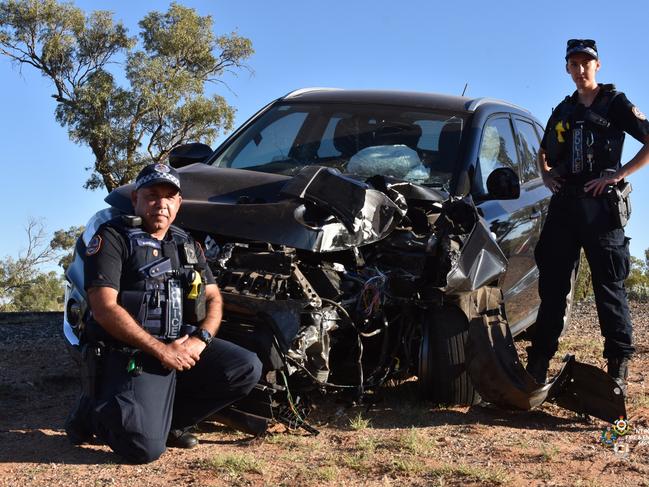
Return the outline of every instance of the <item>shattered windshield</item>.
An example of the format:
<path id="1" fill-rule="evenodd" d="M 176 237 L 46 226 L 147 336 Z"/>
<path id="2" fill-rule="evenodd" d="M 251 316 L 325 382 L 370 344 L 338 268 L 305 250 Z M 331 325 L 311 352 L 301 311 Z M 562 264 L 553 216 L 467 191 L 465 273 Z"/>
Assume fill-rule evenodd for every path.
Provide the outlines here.
<path id="1" fill-rule="evenodd" d="M 441 111 L 358 104 L 339 104 L 291 103 L 276 105 L 238 135 L 210 164 L 220 167 L 246 169 L 288 175 L 293 175 L 307 165 L 333 166 L 342 172 L 363 177 L 383 175 L 421 184 L 448 186 L 457 159 L 460 140 L 466 114 L 455 114 Z"/>

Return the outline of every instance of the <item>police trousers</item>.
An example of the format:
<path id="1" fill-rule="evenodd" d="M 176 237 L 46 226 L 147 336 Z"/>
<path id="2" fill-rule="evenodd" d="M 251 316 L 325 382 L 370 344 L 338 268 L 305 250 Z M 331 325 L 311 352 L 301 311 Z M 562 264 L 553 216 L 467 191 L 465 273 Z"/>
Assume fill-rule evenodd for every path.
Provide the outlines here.
<path id="1" fill-rule="evenodd" d="M 102 377 L 91 413 L 92 430 L 99 439 L 109 445 L 113 451 L 128 461 L 134 463 L 147 463 L 155 460 L 165 451 L 167 437 L 171 428 L 185 430 L 223 408 L 248 395 L 260 378 L 262 365 L 254 353 L 227 341 L 216 338 L 205 349 L 196 365 L 189 370 L 178 372 L 165 369 L 157 359 L 142 353 L 137 353 L 134 358 L 136 364 L 141 367 L 140 373 L 129 372 L 128 365 L 132 355 L 116 350 L 110 350 L 104 360 Z"/>
<path id="2" fill-rule="evenodd" d="M 582 247 L 592 272 L 592 281 L 601 332 L 605 340 L 603 356 L 608 359 L 630 357 L 634 350 L 632 338 L 632 327 L 624 281 L 628 277 L 630 264 L 629 243 L 623 229 L 615 226 L 612 212 L 606 199 L 601 197 L 581 197 L 552 195 L 548 214 L 535 250 L 535 257 L 539 273 L 539 294 L 541 301 L 535 330 L 532 337 L 529 354 L 548 360 L 557 352 L 559 336 L 562 332 L 567 298 L 571 288 L 571 275 L 578 265 Z"/>

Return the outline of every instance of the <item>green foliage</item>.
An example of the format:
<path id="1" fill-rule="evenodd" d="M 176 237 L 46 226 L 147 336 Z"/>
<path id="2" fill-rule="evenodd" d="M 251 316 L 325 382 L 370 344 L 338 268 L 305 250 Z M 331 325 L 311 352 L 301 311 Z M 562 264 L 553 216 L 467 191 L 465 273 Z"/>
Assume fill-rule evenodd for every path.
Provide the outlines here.
<path id="1" fill-rule="evenodd" d="M 66 271 L 73 258 L 73 250 L 77 240 L 84 230 L 84 226 L 73 226 L 66 230 L 62 229 L 55 231 L 50 243 L 50 247 L 54 250 L 66 252 L 59 260 L 57 265 L 61 266 Z"/>
<path id="2" fill-rule="evenodd" d="M 629 275 L 625 282 L 625 286 L 628 292 L 629 298 L 644 301 L 649 299 L 649 249 L 645 249 L 645 260 L 632 256 L 631 255 Z M 592 276 L 589 265 L 582 249 L 580 257 L 580 263 L 579 272 L 576 283 L 575 296 L 575 301 L 580 301 L 593 297 Z"/>
<path id="3" fill-rule="evenodd" d="M 11 301 L 0 306 L 0 310 L 5 311 L 60 311 L 63 309 L 64 291 L 64 285 L 63 278 L 53 271 L 46 273 L 38 273 L 25 285 L 18 287 L 12 294 Z"/>
<path id="4" fill-rule="evenodd" d="M 30 220 L 26 226 L 27 246 L 16 258 L 8 256 L 0 260 L 0 311 L 54 311 L 62 309 L 64 289 L 63 278 L 54 271 L 42 272 L 39 268 L 45 264 L 49 264 L 58 260 L 59 264 L 64 267 L 68 265 L 72 257 L 71 251 L 75 243 L 77 235 L 82 231 L 82 227 L 71 227 L 67 230 L 57 230 L 49 243 L 42 224 L 35 220 Z M 68 253 L 61 257 L 61 252 Z"/>
<path id="5" fill-rule="evenodd" d="M 56 257 L 55 252 L 46 242 L 46 235 L 42 223 L 32 219 L 28 223 L 25 229 L 27 236 L 27 247 L 20 254 L 17 258 L 9 257 L 0 260 L 0 302 L 6 302 L 19 288 L 24 286 L 31 282 L 36 276 L 39 266 L 53 261 Z"/>
<path id="6" fill-rule="evenodd" d="M 647 272 L 647 266 L 645 261 L 636 257 L 631 256 L 630 265 L 630 269 L 629 276 L 625 282 L 626 288 L 632 288 L 636 286 L 646 285 L 649 284 L 649 276 Z"/>
<path id="7" fill-rule="evenodd" d="M 132 180 L 143 164 L 165 160 L 172 148 L 190 141 L 212 142 L 221 130 L 231 130 L 235 111 L 220 95 L 204 96 L 205 83 L 222 82 L 219 78 L 226 72 L 233 73 L 247 67 L 243 62 L 254 53 L 251 41 L 234 33 L 217 37 L 212 31 L 212 16 L 200 16 L 192 9 L 173 2 L 166 13 L 150 12 L 139 24 L 141 30 L 139 49 L 136 37 L 130 37 L 122 23 L 114 23 L 111 12 L 97 11 L 88 15 L 70 3 L 60 3 L 54 0 L 0 0 L 0 52 L 19 64 L 32 66 L 53 82 L 57 104 L 56 120 L 67 129 L 72 141 L 90 146 L 95 159 L 86 187 L 92 189 L 104 187 L 109 191 Z M 123 60 L 128 87 L 119 86 L 107 66 Z"/>
<path id="8" fill-rule="evenodd" d="M 649 302 L 649 285 L 645 284 L 637 285 L 627 289 L 629 299 L 636 301 Z"/>

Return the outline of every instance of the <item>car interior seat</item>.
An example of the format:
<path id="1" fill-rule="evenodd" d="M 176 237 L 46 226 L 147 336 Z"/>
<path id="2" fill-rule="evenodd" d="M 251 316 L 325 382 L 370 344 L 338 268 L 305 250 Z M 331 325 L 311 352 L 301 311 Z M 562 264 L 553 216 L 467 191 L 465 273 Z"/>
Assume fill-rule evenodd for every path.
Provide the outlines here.
<path id="1" fill-rule="evenodd" d="M 341 156 L 348 159 L 362 149 L 372 145 L 373 136 L 373 132 L 367 120 L 356 117 L 348 117 L 340 120 L 337 124 L 334 130 L 334 134 L 333 143 L 336 150 L 340 152 Z"/>
<path id="2" fill-rule="evenodd" d="M 459 145 L 461 137 L 462 124 L 454 121 L 445 124 L 440 132 L 438 143 L 438 156 L 434 165 L 431 169 L 438 172 L 447 173 L 453 172 L 457 157 Z"/>
<path id="3" fill-rule="evenodd" d="M 376 129 L 373 145 L 377 146 L 386 145 L 404 145 L 416 151 L 420 139 L 423 131 L 419 125 L 410 123 L 389 121 L 382 124 Z"/>

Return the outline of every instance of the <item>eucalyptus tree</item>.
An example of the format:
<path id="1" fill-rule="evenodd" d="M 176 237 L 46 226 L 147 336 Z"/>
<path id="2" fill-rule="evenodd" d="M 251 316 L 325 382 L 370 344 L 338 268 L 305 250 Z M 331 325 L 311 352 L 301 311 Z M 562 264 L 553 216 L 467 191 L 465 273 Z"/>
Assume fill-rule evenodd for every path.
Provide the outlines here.
<path id="1" fill-rule="evenodd" d="M 251 69 L 244 63 L 253 53 L 252 42 L 234 32 L 222 35 L 213 33 L 213 17 L 200 15 L 194 10 L 173 2 L 166 13 L 152 11 L 139 22 L 139 36 L 131 37 L 123 23 L 114 21 L 112 12 L 98 10 L 88 14 L 72 4 L 48 0 L 0 0 L 0 52 L 20 66 L 34 68 L 53 83 L 56 120 L 67 129 L 70 139 L 91 149 L 95 160 L 87 169 L 92 172 L 84 186 L 90 189 L 105 188 L 109 191 L 134 179 L 140 167 L 146 163 L 163 161 L 174 146 L 190 141 L 211 142 L 220 131 L 232 128 L 234 109 L 219 94 L 207 95 L 205 89 L 209 83 L 224 84 L 223 75 Z"/>

